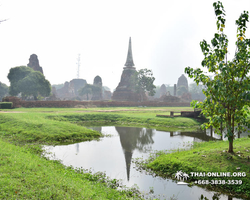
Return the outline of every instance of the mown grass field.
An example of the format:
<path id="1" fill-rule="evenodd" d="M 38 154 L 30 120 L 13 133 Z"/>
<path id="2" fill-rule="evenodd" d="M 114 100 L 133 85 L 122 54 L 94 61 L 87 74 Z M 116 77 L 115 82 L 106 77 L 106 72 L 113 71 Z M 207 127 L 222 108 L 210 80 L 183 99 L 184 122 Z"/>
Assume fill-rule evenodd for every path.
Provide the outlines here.
<path id="1" fill-rule="evenodd" d="M 0 186 L 1 190 L 0 195 L 0 199 L 138 199 L 142 198 L 136 189 L 115 190 L 118 186 L 115 180 L 108 180 L 102 175 L 91 174 L 65 167 L 57 161 L 51 161 L 42 156 L 42 144 L 48 144 L 69 143 L 97 139 L 103 136 L 98 132 L 85 128 L 83 124 L 116 124 L 130 126 L 138 126 L 157 127 L 160 129 L 196 129 L 200 123 L 192 119 L 177 117 L 179 118 L 158 118 L 155 114 L 169 114 L 169 111 L 193 110 L 190 108 L 72 108 L 64 109 L 52 108 L 19 108 L 11 110 L 0 110 Z"/>

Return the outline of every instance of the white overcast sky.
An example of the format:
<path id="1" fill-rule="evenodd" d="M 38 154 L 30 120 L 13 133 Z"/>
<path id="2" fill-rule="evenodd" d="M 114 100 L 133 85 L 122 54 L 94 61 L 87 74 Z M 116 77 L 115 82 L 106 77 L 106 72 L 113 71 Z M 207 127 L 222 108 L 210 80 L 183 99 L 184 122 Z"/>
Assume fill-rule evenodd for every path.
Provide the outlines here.
<path id="1" fill-rule="evenodd" d="M 128 47 L 129 37 L 132 37 L 132 47 L 133 57 L 136 69 L 148 68 L 153 70 L 156 85 L 167 84 L 173 85 L 184 72 L 185 67 L 199 67 L 203 57 L 198 43 L 204 39 L 210 42 L 216 30 L 216 20 L 211 0 L 21 0 L 0 0 L 0 19 L 9 19 L 0 24 L 0 81 L 9 85 L 7 77 L 10 68 L 28 64 L 30 55 L 37 54 L 40 64 L 43 68 L 44 74 L 51 84 L 59 84 L 77 77 L 77 56 L 81 54 L 80 78 L 86 79 L 88 83 L 93 83 L 93 79 L 97 75 L 101 76 L 104 85 L 109 87 L 113 91 L 118 85 L 126 59 Z M 250 0 L 222 0 L 226 13 L 226 27 L 225 31 L 229 38 L 229 45 L 230 57 L 235 53 L 236 29 L 235 21 L 244 10 L 250 11 Z M 250 30 L 247 30 L 247 37 L 250 38 Z"/>

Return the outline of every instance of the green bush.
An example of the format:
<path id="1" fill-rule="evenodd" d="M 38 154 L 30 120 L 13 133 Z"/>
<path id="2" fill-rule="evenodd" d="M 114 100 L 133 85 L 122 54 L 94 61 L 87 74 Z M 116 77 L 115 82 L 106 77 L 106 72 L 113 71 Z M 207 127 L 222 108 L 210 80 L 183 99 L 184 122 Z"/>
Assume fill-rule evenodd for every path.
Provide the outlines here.
<path id="1" fill-rule="evenodd" d="M 11 109 L 13 107 L 13 103 L 11 102 L 0 102 L 0 108 L 3 109 Z"/>

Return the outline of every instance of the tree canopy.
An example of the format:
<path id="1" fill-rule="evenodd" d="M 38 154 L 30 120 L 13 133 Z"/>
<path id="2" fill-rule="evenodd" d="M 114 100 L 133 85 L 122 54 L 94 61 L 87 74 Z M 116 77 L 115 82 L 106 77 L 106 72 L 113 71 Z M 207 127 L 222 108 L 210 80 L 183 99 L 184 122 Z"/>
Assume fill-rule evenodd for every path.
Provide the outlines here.
<path id="1" fill-rule="evenodd" d="M 216 23 L 218 32 L 214 34 L 214 37 L 211 41 L 211 45 L 204 40 L 200 43 L 200 45 L 204 58 L 201 63 L 202 67 L 206 68 L 210 75 L 212 73 L 212 79 L 202 70 L 200 68 L 194 69 L 190 67 L 185 68 L 185 72 L 189 75 L 189 77 L 194 79 L 197 84 L 202 83 L 206 88 L 203 92 L 207 98 L 202 102 L 197 102 L 193 101 L 191 105 L 202 109 L 202 113 L 210 120 L 207 123 L 203 124 L 202 128 L 207 128 L 212 125 L 217 133 L 219 133 L 219 128 L 225 129 L 229 142 L 229 148 L 228 152 L 233 152 L 233 141 L 235 136 L 235 132 L 244 130 L 246 126 L 250 127 L 249 121 L 247 121 L 247 113 L 249 113 L 249 108 L 250 102 L 247 98 L 250 90 L 250 79 L 248 75 L 250 67 L 249 58 L 250 60 L 250 39 L 247 39 L 245 33 L 247 27 L 246 26 L 249 17 L 248 12 L 244 11 L 236 21 L 237 29 L 237 34 L 236 49 L 234 57 L 230 62 L 227 58 L 228 50 L 228 39 L 224 32 L 225 24 L 226 20 L 224 7 L 220 1 L 213 4 L 217 21 Z"/>
<path id="2" fill-rule="evenodd" d="M 7 85 L 0 82 L 0 102 L 4 96 L 5 97 L 8 93 L 9 91 L 9 89 Z"/>
<path id="3" fill-rule="evenodd" d="M 134 81 L 134 84 L 132 84 L 134 87 L 135 91 L 139 93 L 141 96 L 146 92 L 148 92 L 149 95 L 152 96 L 155 94 L 155 89 L 156 87 L 153 83 L 155 79 L 151 70 L 144 68 L 146 69 L 140 69 L 137 73 L 137 70 L 134 74 L 134 76 L 132 80 Z"/>
<path id="4" fill-rule="evenodd" d="M 85 86 L 80 89 L 79 88 L 79 92 L 78 90 L 80 96 L 86 95 L 87 96 L 87 100 L 89 100 L 89 95 L 93 95 L 91 94 L 96 93 L 102 92 L 102 88 L 98 86 L 89 84 L 86 84 Z"/>
<path id="5" fill-rule="evenodd" d="M 51 91 L 51 86 L 48 80 L 46 80 L 44 76 L 41 72 L 35 71 L 32 69 L 28 67 L 24 66 L 20 66 L 20 67 L 11 68 L 9 74 L 8 73 L 8 78 L 11 84 L 10 87 L 10 91 L 9 93 L 14 96 L 19 95 L 17 94 L 21 93 L 23 98 L 29 96 L 34 96 L 35 101 L 39 95 L 46 97 L 44 96 L 49 96 Z"/>
<path id="6" fill-rule="evenodd" d="M 9 91 L 10 95 L 15 96 L 19 94 L 21 92 L 18 87 L 18 82 L 30 74 L 33 70 L 31 68 L 24 66 L 21 66 L 17 67 L 11 68 L 7 77 L 9 80 L 11 84 L 10 85 Z"/>
<path id="7" fill-rule="evenodd" d="M 194 82 L 192 83 L 190 83 L 189 86 L 189 92 L 192 96 L 192 99 L 199 100 L 203 100 L 207 97 L 203 94 L 203 89 L 205 89 L 205 87 L 203 85 L 199 84 L 198 85 Z"/>
<path id="8" fill-rule="evenodd" d="M 39 94 L 44 97 L 49 96 L 51 91 L 51 86 L 48 80 L 46 80 L 42 73 L 37 71 L 33 71 L 27 76 L 18 82 L 18 87 L 22 94 L 26 96 L 30 96 L 33 95 L 36 101 L 36 99 Z"/>
<path id="9" fill-rule="evenodd" d="M 178 96 L 182 96 L 183 94 L 188 92 L 188 89 L 183 85 L 182 85 L 178 87 L 177 90 L 177 94 Z"/>

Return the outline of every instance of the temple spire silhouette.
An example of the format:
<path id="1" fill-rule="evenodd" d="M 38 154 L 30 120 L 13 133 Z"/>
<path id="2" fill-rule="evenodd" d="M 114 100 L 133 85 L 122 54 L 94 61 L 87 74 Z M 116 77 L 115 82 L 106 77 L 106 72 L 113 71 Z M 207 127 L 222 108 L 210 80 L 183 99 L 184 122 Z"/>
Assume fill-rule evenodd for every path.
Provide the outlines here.
<path id="1" fill-rule="evenodd" d="M 131 36 L 129 39 L 129 44 L 127 58 L 125 65 L 125 66 L 131 68 L 135 68 L 133 67 L 134 65 L 132 53 Z"/>
<path id="2" fill-rule="evenodd" d="M 125 150 L 124 152 L 126 165 L 127 178 L 128 182 L 130 178 L 130 169 L 132 158 L 133 152 Z"/>

